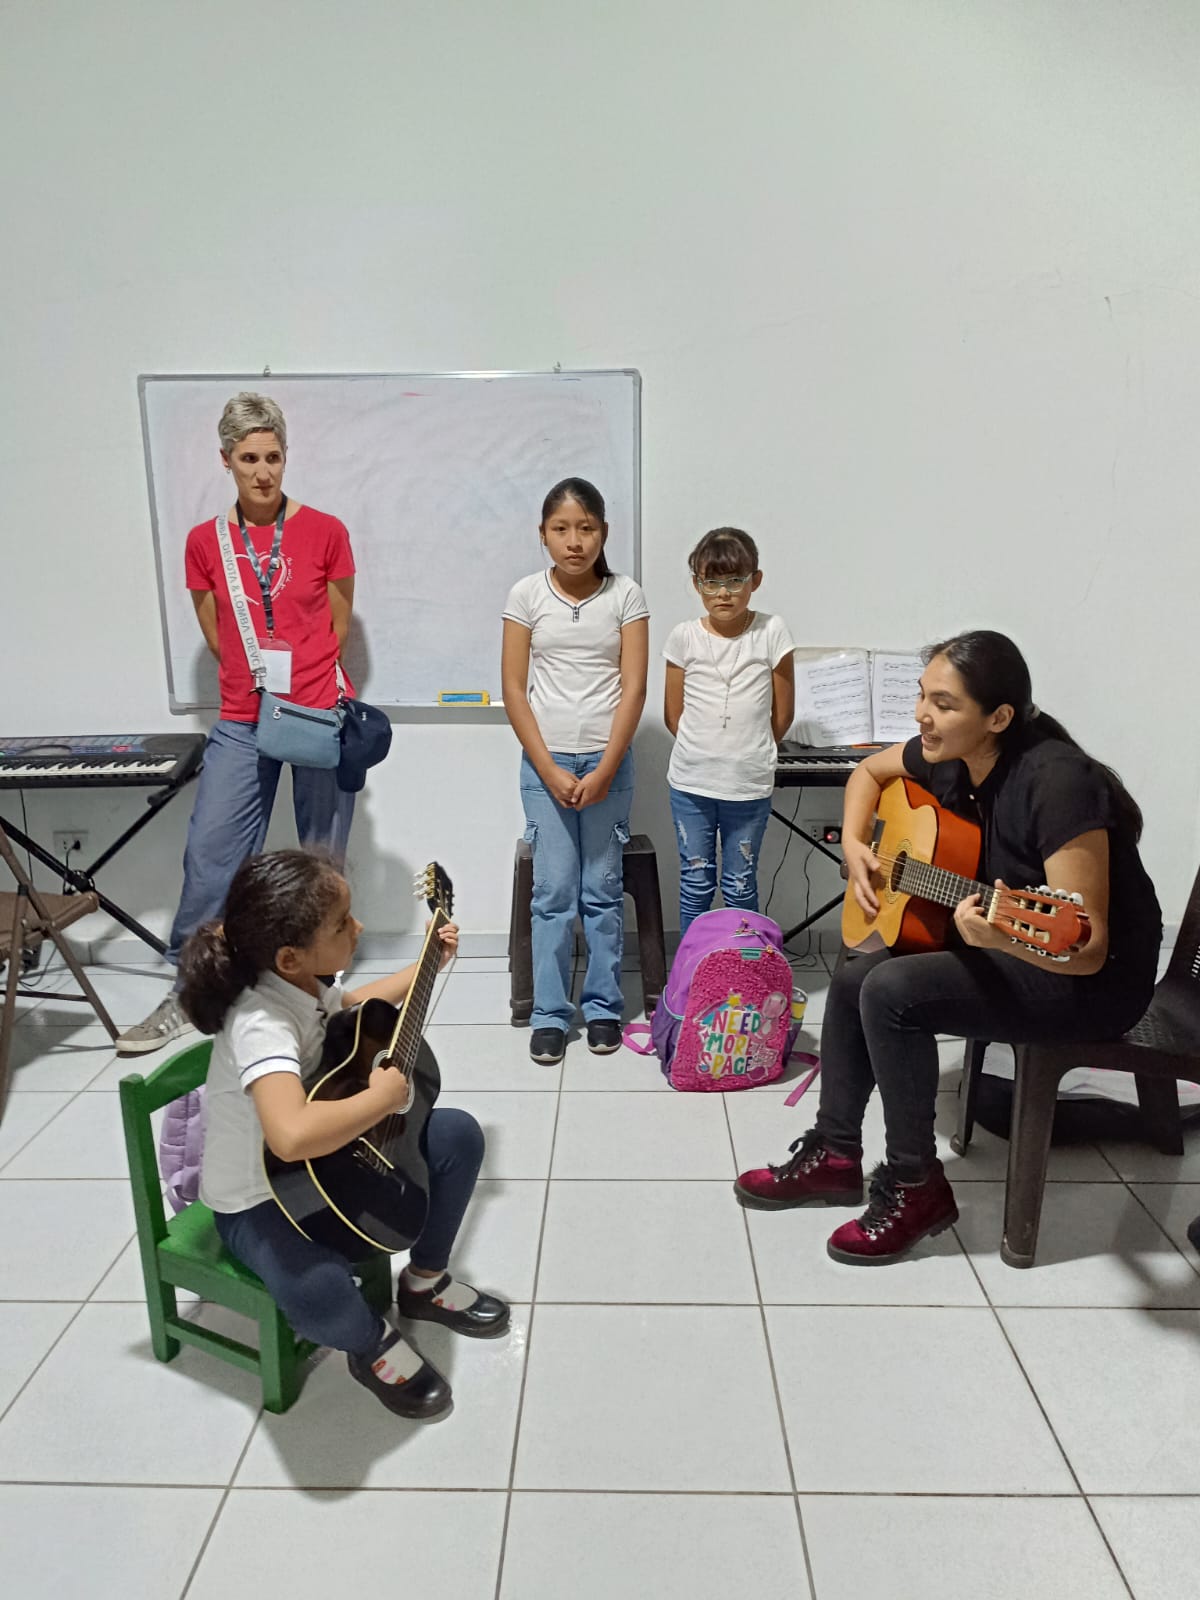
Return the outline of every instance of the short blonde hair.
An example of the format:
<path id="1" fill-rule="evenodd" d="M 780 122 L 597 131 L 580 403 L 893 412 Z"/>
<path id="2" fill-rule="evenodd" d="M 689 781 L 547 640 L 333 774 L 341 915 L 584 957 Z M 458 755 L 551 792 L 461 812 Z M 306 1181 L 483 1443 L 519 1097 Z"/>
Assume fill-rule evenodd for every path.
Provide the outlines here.
<path id="1" fill-rule="evenodd" d="M 218 435 L 221 449 L 227 456 L 238 443 L 252 433 L 262 431 L 273 432 L 285 454 L 287 447 L 286 421 L 278 404 L 268 397 L 244 390 L 228 401 L 222 413 L 218 426 Z"/>

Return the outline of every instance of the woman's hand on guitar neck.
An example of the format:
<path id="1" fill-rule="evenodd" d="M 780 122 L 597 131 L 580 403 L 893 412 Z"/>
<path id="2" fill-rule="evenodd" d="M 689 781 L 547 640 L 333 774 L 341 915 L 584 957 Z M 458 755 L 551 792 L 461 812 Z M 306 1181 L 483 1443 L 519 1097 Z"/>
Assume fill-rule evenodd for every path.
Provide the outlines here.
<path id="1" fill-rule="evenodd" d="M 975 894 L 967 897 L 958 904 L 954 913 L 955 925 L 965 944 L 972 947 L 999 950 L 1009 953 L 1016 951 L 1016 946 L 1011 936 L 988 921 L 987 913 L 981 905 L 981 895 Z M 1008 891 L 1009 887 L 1000 879 L 995 879 L 996 890 Z"/>
<path id="2" fill-rule="evenodd" d="M 861 909 L 869 916 L 875 916 L 879 910 L 879 902 L 872 880 L 872 875 L 881 872 L 881 865 L 870 846 L 856 838 L 843 837 L 843 851 L 848 878 L 853 886 L 855 897 Z"/>

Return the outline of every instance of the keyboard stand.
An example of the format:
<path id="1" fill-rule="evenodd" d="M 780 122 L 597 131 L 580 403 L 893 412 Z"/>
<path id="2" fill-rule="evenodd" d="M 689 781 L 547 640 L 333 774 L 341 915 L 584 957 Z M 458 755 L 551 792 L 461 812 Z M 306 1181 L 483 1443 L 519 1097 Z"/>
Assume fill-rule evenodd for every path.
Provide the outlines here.
<path id="1" fill-rule="evenodd" d="M 165 955 L 167 945 L 97 888 L 93 876 L 152 820 L 154 816 L 200 774 L 198 767 L 178 783 L 172 782 L 148 797 L 147 810 L 87 867 L 75 868 L 64 863 L 2 816 L 0 820 L 8 837 L 61 879 L 67 892 L 95 893 L 103 910 L 160 955 Z"/>
<path id="2" fill-rule="evenodd" d="M 829 849 L 824 841 L 811 834 L 773 807 L 770 814 L 792 832 L 841 868 L 842 858 Z M 829 912 L 841 904 L 844 898 L 844 891 L 836 895 L 814 912 L 783 933 L 783 941 L 785 945 L 800 933 L 804 932 Z"/>

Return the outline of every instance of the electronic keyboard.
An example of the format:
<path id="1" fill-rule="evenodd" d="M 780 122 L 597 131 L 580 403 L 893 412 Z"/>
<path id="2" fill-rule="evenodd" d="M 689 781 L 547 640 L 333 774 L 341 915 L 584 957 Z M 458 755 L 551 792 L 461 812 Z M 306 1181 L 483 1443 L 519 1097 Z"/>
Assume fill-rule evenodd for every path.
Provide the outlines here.
<path id="1" fill-rule="evenodd" d="M 819 747 L 803 745 L 791 739 L 780 742 L 776 763 L 775 782 L 777 787 L 797 787 L 818 786 L 843 787 L 862 760 L 888 747 L 880 744 Z"/>
<path id="2" fill-rule="evenodd" d="M 159 735 L 55 736 L 0 739 L 0 788 L 23 788 L 182 785 L 198 770 L 202 760 L 206 738 L 197 732 Z"/>

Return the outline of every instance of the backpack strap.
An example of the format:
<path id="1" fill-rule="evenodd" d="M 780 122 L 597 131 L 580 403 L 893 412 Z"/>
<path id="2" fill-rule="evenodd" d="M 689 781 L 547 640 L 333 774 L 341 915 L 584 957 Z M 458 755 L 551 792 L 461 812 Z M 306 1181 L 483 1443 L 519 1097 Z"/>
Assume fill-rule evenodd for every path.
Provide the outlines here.
<path id="1" fill-rule="evenodd" d="M 637 1022 L 632 1022 L 625 1025 L 622 1035 L 624 1045 L 635 1052 L 645 1056 L 655 1055 L 655 1051 L 651 1038 L 651 1031 L 649 1023 Z M 637 1042 L 637 1035 L 645 1035 L 645 1043 Z"/>
<path id="2" fill-rule="evenodd" d="M 789 1059 L 810 1064 L 810 1070 L 807 1075 L 789 1095 L 784 1103 L 787 1108 L 796 1105 L 812 1084 L 820 1070 L 820 1060 L 819 1056 L 806 1052 L 793 1052 Z"/>

